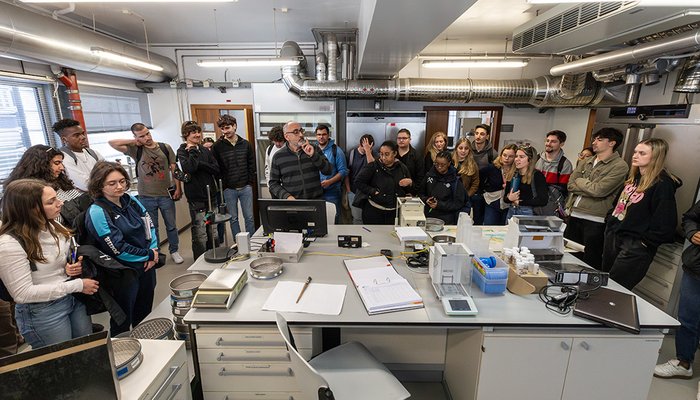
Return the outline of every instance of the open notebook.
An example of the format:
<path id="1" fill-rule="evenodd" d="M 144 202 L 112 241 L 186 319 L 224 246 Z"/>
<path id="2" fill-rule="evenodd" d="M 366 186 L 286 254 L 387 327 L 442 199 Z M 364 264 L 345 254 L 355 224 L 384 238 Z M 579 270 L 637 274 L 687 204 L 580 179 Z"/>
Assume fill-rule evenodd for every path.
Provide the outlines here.
<path id="1" fill-rule="evenodd" d="M 405 278 L 399 275 L 385 256 L 344 260 L 346 268 L 367 310 L 369 315 L 424 307 L 422 299 Z"/>

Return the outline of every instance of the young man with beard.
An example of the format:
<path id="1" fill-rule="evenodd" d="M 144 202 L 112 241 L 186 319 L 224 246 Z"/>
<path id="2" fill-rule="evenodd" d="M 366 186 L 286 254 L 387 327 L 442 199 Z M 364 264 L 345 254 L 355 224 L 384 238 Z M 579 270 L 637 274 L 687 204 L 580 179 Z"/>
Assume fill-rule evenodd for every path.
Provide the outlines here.
<path id="1" fill-rule="evenodd" d="M 490 126 L 483 124 L 479 124 L 474 129 L 474 140 L 472 143 L 472 153 L 474 160 L 479 168 L 480 188 L 470 199 L 472 206 L 473 217 L 475 225 L 482 225 L 484 221 L 486 202 L 484 198 L 484 191 L 483 184 L 488 181 L 486 174 L 488 166 L 492 164 L 497 155 L 492 145 L 489 140 L 490 134 Z"/>
<path id="2" fill-rule="evenodd" d="M 563 216 L 558 213 L 559 209 L 563 210 L 566 197 L 568 192 L 567 187 L 570 176 L 573 171 L 572 163 L 565 156 L 562 148 L 566 140 L 566 136 L 565 132 L 558 130 L 554 130 L 547 133 L 545 143 L 545 150 L 541 153 L 535 167 L 539 171 L 544 175 L 548 186 L 549 194 L 549 202 L 544 211 L 548 215 L 552 215 Z"/>
<path id="3" fill-rule="evenodd" d="M 332 170 L 329 174 L 320 173 L 321 185 L 323 188 L 323 198 L 328 202 L 332 203 L 336 206 L 335 223 L 338 224 L 341 208 L 342 190 L 341 183 L 348 173 L 348 171 L 343 150 L 338 148 L 334 141 L 330 136 L 330 131 L 328 125 L 320 124 L 315 130 L 318 146 L 331 164 Z"/>

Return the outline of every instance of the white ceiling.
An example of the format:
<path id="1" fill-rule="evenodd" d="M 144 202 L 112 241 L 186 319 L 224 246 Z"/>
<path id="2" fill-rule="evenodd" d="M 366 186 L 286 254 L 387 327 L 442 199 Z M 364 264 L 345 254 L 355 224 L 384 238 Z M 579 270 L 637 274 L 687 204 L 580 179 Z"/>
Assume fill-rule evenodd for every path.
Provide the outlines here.
<path id="1" fill-rule="evenodd" d="M 504 52 L 506 38 L 511 36 L 513 28 L 533 18 L 538 10 L 522 0 L 243 0 L 233 3 L 75 3 L 75 10 L 58 17 L 122 39 L 143 47 L 145 43 L 144 22 L 147 30 L 149 44 L 158 48 L 184 49 L 223 48 L 268 48 L 271 53 L 288 39 L 301 43 L 314 43 L 312 28 L 358 28 L 360 32 L 360 51 L 358 55 L 359 72 L 366 76 L 395 75 L 419 54 L 433 54 L 481 52 Z M 68 2 L 30 5 L 36 11 L 52 12 L 67 7 Z M 552 7 L 545 6 L 538 8 L 542 11 Z M 165 55 L 174 56 L 167 51 L 160 51 Z"/>

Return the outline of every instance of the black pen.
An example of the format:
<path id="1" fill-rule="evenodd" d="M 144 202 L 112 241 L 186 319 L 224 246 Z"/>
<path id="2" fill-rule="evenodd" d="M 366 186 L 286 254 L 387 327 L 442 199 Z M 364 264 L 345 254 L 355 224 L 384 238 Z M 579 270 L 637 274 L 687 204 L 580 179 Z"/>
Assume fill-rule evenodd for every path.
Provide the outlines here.
<path id="1" fill-rule="evenodd" d="M 296 298 L 296 303 L 298 303 L 302 297 L 302 296 L 306 290 L 312 280 L 312 278 L 313 277 L 309 276 L 304 284 L 304 285 L 297 299 Z"/>
<path id="2" fill-rule="evenodd" d="M 366 230 L 367 232 L 371 232 L 371 230 L 363 226 L 362 229 Z"/>

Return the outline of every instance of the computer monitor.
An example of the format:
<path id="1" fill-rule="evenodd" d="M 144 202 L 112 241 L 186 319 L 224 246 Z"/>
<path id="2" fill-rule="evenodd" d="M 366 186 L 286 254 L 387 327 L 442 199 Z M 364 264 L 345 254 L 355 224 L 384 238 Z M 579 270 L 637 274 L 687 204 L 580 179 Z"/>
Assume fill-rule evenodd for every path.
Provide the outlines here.
<path id="1" fill-rule="evenodd" d="M 259 204 L 263 229 L 265 234 L 270 234 L 274 232 L 299 232 L 304 234 L 304 236 L 319 237 L 326 236 L 328 232 L 326 208 L 326 202 L 323 200 L 293 200 L 271 199 L 259 199 Z"/>

